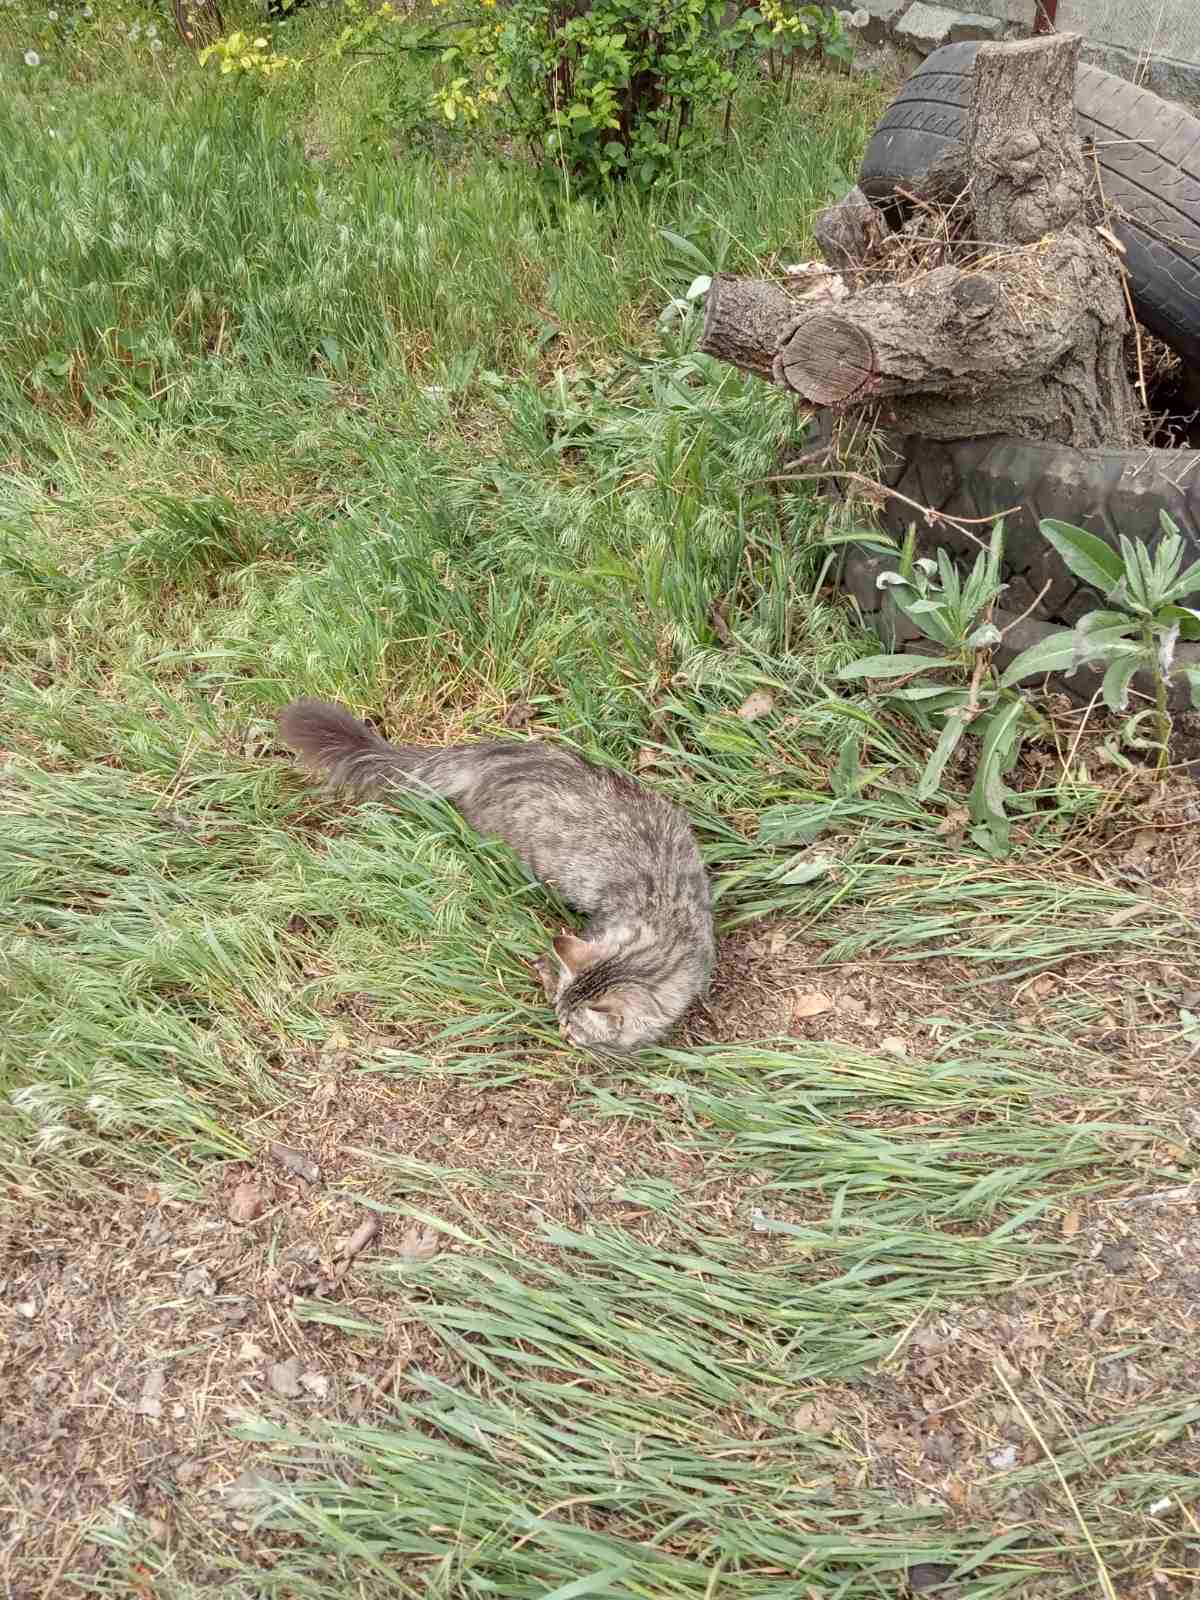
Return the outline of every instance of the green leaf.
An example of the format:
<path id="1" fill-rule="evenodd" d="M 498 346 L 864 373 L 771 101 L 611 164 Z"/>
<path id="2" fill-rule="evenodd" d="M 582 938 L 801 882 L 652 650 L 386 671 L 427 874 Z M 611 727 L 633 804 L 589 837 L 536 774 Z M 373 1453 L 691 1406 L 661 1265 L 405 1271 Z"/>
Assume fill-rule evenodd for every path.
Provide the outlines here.
<path id="1" fill-rule="evenodd" d="M 1009 825 L 1006 817 L 982 822 L 971 829 L 968 836 L 976 846 L 994 859 L 1002 859 L 1009 854 Z"/>
<path id="2" fill-rule="evenodd" d="M 838 813 L 837 800 L 807 805 L 786 805 L 771 807 L 761 814 L 757 837 L 761 844 L 809 844 L 830 826 Z"/>
<path id="3" fill-rule="evenodd" d="M 966 642 L 971 649 L 980 649 L 992 646 L 1002 641 L 1001 631 L 993 623 L 985 623 L 976 629 L 968 638 Z"/>
<path id="4" fill-rule="evenodd" d="M 978 820 L 1004 820 L 1008 790 L 1003 780 L 1012 764 L 1026 708 L 1023 700 L 1015 699 L 1000 707 L 988 717 L 984 733 L 975 785 L 972 790 L 973 808 Z"/>
<path id="5" fill-rule="evenodd" d="M 897 678 L 936 668 L 942 668 L 957 665 L 951 660 L 912 654 L 886 654 L 865 657 L 849 664 L 840 670 L 838 676 L 841 681 L 866 678 L 883 679 Z"/>
<path id="6" fill-rule="evenodd" d="M 967 724 L 961 717 L 951 715 L 943 728 L 937 744 L 923 772 L 914 794 L 918 801 L 926 801 L 936 793 L 948 760 L 965 732 Z"/>
<path id="7" fill-rule="evenodd" d="M 861 786 L 860 737 L 857 730 L 848 734 L 842 742 L 836 767 L 830 776 L 831 786 L 835 795 L 842 798 L 854 795 Z"/>
<path id="8" fill-rule="evenodd" d="M 945 616 L 941 603 L 936 600 L 924 599 L 908 600 L 898 588 L 892 588 L 893 603 L 929 638 L 935 642 L 948 647 L 954 647 L 958 642 L 956 632 Z"/>
<path id="9" fill-rule="evenodd" d="M 1026 677 L 1069 669 L 1074 664 L 1076 649 L 1074 631 L 1062 630 L 1040 640 L 1021 653 L 1011 662 L 1002 675 L 1000 681 L 1002 687 L 1012 687 Z"/>
<path id="10" fill-rule="evenodd" d="M 1129 687 L 1131 680 L 1140 664 L 1139 653 L 1121 657 L 1111 662 L 1104 675 L 1101 692 L 1104 704 L 1114 711 L 1124 711 L 1128 705 Z"/>
<path id="11" fill-rule="evenodd" d="M 748 753 L 758 748 L 756 740 L 742 724 L 727 717 L 713 716 L 707 718 L 698 726 L 696 737 L 705 748 L 728 754 Z"/>
<path id="12" fill-rule="evenodd" d="M 893 540 L 886 534 L 867 534 L 861 531 L 854 531 L 847 533 L 823 534 L 812 542 L 822 547 L 846 544 L 858 546 L 867 551 L 879 554 L 894 554 L 898 548 Z"/>
<path id="13" fill-rule="evenodd" d="M 1043 519 L 1039 525 L 1042 532 L 1077 578 L 1094 586 L 1106 597 L 1113 592 L 1125 574 L 1121 558 L 1105 541 L 1092 533 L 1056 519 Z"/>
<path id="14" fill-rule="evenodd" d="M 323 335 L 318 342 L 318 347 L 322 355 L 337 374 L 344 375 L 348 369 L 347 361 L 337 339 L 332 335 Z"/>
<path id="15" fill-rule="evenodd" d="M 679 234 L 665 228 L 659 230 L 660 236 L 680 254 L 700 268 L 703 272 L 711 274 L 714 270 L 714 264 L 690 241 Z"/>
<path id="16" fill-rule="evenodd" d="M 1118 736 L 1121 742 L 1131 748 L 1144 751 L 1157 750 L 1160 746 L 1158 740 L 1153 737 L 1142 738 L 1139 731 L 1143 723 L 1149 722 L 1153 724 L 1155 717 L 1155 709 L 1149 706 L 1127 719 L 1120 729 Z"/>
<path id="17" fill-rule="evenodd" d="M 888 692 L 888 699 L 915 702 L 924 702 L 945 698 L 948 705 L 952 703 L 964 703 L 967 697 L 967 690 L 963 687 L 939 683 L 934 684 L 918 684 L 902 686 Z"/>
<path id="18" fill-rule="evenodd" d="M 801 859 L 794 865 L 789 868 L 776 880 L 779 884 L 793 886 L 811 882 L 828 874 L 835 863 L 834 858 L 826 857 L 819 859 Z"/>
<path id="19" fill-rule="evenodd" d="M 1096 628 L 1086 633 L 1073 632 L 1075 643 L 1074 667 L 1086 663 L 1094 664 L 1133 653 L 1145 657 L 1145 648 L 1140 640 L 1128 637 L 1130 631 L 1126 623 L 1113 627 Z"/>
<path id="20" fill-rule="evenodd" d="M 1122 629 L 1126 632 L 1132 632 L 1137 626 L 1136 619 L 1125 613 L 1110 610 L 1098 609 L 1083 616 L 1076 625 L 1076 632 L 1087 634 L 1101 629 L 1106 630 Z"/>
<path id="21" fill-rule="evenodd" d="M 1189 666 L 1177 670 L 1177 675 L 1182 677 L 1189 686 L 1192 704 L 1195 709 L 1200 710 L 1200 666 Z"/>
<path id="22" fill-rule="evenodd" d="M 1122 533 L 1120 542 L 1123 564 L 1123 584 L 1121 602 L 1128 593 L 1130 608 L 1144 613 L 1153 609 L 1155 602 L 1153 568 L 1145 545 L 1131 540 Z"/>
<path id="23" fill-rule="evenodd" d="M 1180 600 L 1188 598 L 1192 594 L 1200 591 L 1200 560 L 1183 571 L 1171 586 L 1166 599 L 1171 600 Z"/>
<path id="24" fill-rule="evenodd" d="M 1175 605 L 1168 605 L 1158 614 L 1158 619 L 1169 624 L 1173 623 L 1179 625 L 1179 636 L 1183 641 L 1194 642 L 1200 641 L 1200 610 L 1190 607 Z"/>
<path id="25" fill-rule="evenodd" d="M 544 1596 L 544 1600 L 582 1600 L 589 1596 L 611 1596 L 615 1582 L 624 1577 L 632 1565 L 631 1561 L 624 1560 L 600 1571 L 587 1574 L 583 1577 L 566 1582 Z"/>

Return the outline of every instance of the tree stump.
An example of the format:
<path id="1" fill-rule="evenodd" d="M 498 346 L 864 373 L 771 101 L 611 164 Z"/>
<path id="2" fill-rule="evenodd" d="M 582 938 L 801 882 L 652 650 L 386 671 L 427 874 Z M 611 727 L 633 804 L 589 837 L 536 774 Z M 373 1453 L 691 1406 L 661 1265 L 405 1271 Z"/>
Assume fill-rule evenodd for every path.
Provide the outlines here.
<path id="1" fill-rule="evenodd" d="M 927 174 L 917 213 L 898 234 L 886 234 L 858 190 L 818 220 L 817 236 L 827 263 L 840 275 L 843 299 L 825 293 L 814 303 L 815 282 L 784 286 L 720 275 L 710 287 L 701 350 L 794 391 L 810 404 L 842 410 L 871 406 L 881 424 L 899 431 L 949 439 L 1003 432 L 1070 445 L 1126 447 L 1136 442 L 1136 407 L 1122 357 L 1128 314 L 1119 259 L 1103 231 L 1102 195 L 1074 131 L 1074 82 L 1079 36 L 1049 35 L 1007 45 L 983 45 L 977 54 L 965 165 L 952 170 L 944 163 Z"/>

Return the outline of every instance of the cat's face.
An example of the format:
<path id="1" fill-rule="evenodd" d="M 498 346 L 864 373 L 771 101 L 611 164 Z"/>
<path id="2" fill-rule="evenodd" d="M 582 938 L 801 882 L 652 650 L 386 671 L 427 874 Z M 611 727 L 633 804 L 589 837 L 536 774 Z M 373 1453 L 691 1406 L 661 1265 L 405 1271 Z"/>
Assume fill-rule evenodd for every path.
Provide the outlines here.
<path id="1" fill-rule="evenodd" d="M 618 986 L 589 1003 L 569 1006 L 569 988 L 556 1007 L 563 1034 L 571 1044 L 582 1049 L 617 1051 L 632 1051 L 653 1043 L 668 1029 L 670 1022 L 648 992 L 629 986 Z"/>
<path id="2" fill-rule="evenodd" d="M 663 1036 L 674 1019 L 660 1005 L 650 990 L 641 984 L 616 982 L 601 989 L 582 979 L 598 965 L 605 952 L 571 935 L 563 935 L 553 941 L 553 959 L 544 957 L 539 969 L 548 996 L 554 1003 L 562 1032 L 569 1043 L 580 1049 L 625 1052 L 646 1046 Z"/>

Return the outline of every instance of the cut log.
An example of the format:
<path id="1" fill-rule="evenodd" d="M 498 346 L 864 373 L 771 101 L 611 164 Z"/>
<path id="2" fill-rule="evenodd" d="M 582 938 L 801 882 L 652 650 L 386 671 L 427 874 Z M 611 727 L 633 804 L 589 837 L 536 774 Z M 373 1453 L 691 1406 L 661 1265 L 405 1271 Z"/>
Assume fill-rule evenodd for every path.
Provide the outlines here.
<path id="1" fill-rule="evenodd" d="M 970 123 L 974 142 L 966 154 L 971 183 L 965 240 L 962 215 L 937 245 L 942 260 L 926 269 L 913 269 L 911 252 L 890 250 L 853 199 L 821 217 L 817 235 L 828 261 L 856 291 L 836 304 L 804 304 L 778 285 L 722 276 L 710 286 L 702 350 L 792 390 L 813 405 L 844 407 L 884 404 L 884 421 L 903 430 L 945 438 L 1007 432 L 1084 447 L 1135 443 L 1133 399 L 1122 361 L 1127 306 L 1118 262 L 1096 227 L 1100 205 L 1074 131 L 1073 96 L 1078 37 L 1055 35 L 978 50 Z M 880 281 L 889 258 L 909 265 L 892 283 Z"/>
<path id="2" fill-rule="evenodd" d="M 705 327 L 701 347 L 705 352 L 736 367 L 768 379 L 773 379 L 773 359 L 782 329 L 790 329 L 800 313 L 799 303 L 785 289 L 769 281 L 728 276 L 715 277 L 707 295 Z M 714 312 L 719 298 L 722 305 L 721 316 Z"/>
<path id="3" fill-rule="evenodd" d="M 1000 47 L 982 47 L 977 56 L 967 142 L 968 161 L 977 238 L 1026 244 L 1058 231 L 1093 227 L 1101 218 L 1093 173 L 1085 167 L 1081 143 L 1075 133 L 1074 90 L 1080 39 L 1075 35 L 1044 35 Z"/>

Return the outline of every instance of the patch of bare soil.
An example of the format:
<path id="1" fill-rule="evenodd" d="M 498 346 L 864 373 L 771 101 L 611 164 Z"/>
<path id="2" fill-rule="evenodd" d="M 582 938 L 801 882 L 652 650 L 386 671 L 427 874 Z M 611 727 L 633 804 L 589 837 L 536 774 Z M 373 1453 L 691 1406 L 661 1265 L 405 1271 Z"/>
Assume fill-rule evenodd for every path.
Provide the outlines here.
<path id="1" fill-rule="evenodd" d="M 1200 1593 L 1200 1542 L 1188 1498 L 1140 1493 L 1133 1447 L 1154 1433 L 1153 1410 L 1190 1408 L 1194 1419 L 1171 1437 L 1154 1438 L 1150 1462 L 1156 1472 L 1195 1480 L 1200 1454 L 1200 1182 L 1133 1189 L 1116 1199 L 1073 1208 L 1062 1217 L 1061 1232 L 1079 1251 L 1079 1267 L 1060 1283 L 972 1308 L 954 1305 L 934 1310 L 911 1329 L 903 1346 L 881 1371 L 854 1385 L 815 1385 L 795 1412 L 796 1427 L 835 1439 L 847 1452 L 839 1484 L 848 1497 L 867 1484 L 914 1505 L 938 1506 L 963 1523 L 993 1522 L 997 1535 L 1021 1526 L 1077 1546 L 1080 1532 L 1071 1502 L 1058 1489 L 1048 1455 L 1070 1454 L 1082 1435 L 1101 1429 L 1127 1429 L 1126 1442 L 1109 1451 L 1093 1446 L 1094 1467 L 1076 1487 L 1077 1499 L 1102 1498 L 1110 1521 L 1123 1526 L 1125 1548 L 1107 1560 L 1114 1570 L 1139 1574 L 1117 1593 L 1157 1600 Z M 1084 1593 L 1103 1593 L 1095 1571 L 1083 1570 Z M 937 1592 L 967 1600 L 969 1584 Z"/>
<path id="2" fill-rule="evenodd" d="M 413 1162 L 452 1173 L 427 1203 L 465 1228 L 505 1239 L 524 1257 L 553 1254 L 538 1226 L 544 1220 L 580 1229 L 608 1219 L 660 1241 L 670 1225 L 629 1197 L 638 1177 L 666 1178 L 684 1194 L 687 1213 L 730 1234 L 747 1228 L 741 1183 L 700 1161 L 667 1104 L 653 1124 L 583 1113 L 570 1076 L 483 1090 L 465 1079 L 364 1074 L 352 1042 L 293 1060 L 294 1099 L 267 1127 L 259 1161 L 220 1169 L 199 1203 L 177 1201 L 146 1185 L 69 1204 L 10 1186 L 0 1236 L 0 1594 L 9 1600 L 86 1594 L 105 1556 L 88 1531 L 117 1504 L 146 1516 L 193 1582 L 220 1581 L 219 1556 L 269 1563 L 273 1545 L 250 1531 L 255 1473 L 273 1471 L 268 1451 L 231 1439 L 229 1426 L 247 1411 L 279 1421 L 381 1419 L 413 1368 L 453 1377 L 452 1361 L 404 1294 L 381 1293 L 371 1266 L 471 1248 L 387 1209 L 414 1193 Z M 1031 1488 L 1003 1496 L 1003 1475 L 1035 1462 L 1039 1447 L 1001 1379 L 1011 1373 L 1047 1443 L 1199 1384 L 1200 1254 L 1196 1188 L 1178 1182 L 1085 1207 L 1054 1223 L 1079 1246 L 1079 1272 L 1059 1287 L 984 1308 L 939 1307 L 921 1321 L 887 1370 L 852 1388 L 814 1387 L 803 1426 L 846 1441 L 845 1494 L 868 1482 L 975 1514 L 983 1499 L 1010 1521 L 1043 1504 Z M 1103 1097 L 1121 1087 L 1130 1121 L 1152 1114 L 1168 1130 L 1154 1160 L 1161 1171 L 1200 1130 L 1194 1106 L 1195 1052 L 1161 1046 L 1166 1000 L 1190 981 L 1182 967 L 1071 963 L 1038 978 L 964 989 L 980 973 L 963 962 L 818 964 L 819 947 L 786 924 L 764 924 L 729 937 L 708 1003 L 688 1023 L 690 1043 L 766 1038 L 832 1040 L 899 1057 L 936 1051 L 946 1019 L 1025 1021 L 1052 1036 L 1056 1008 L 1089 996 L 1097 1017 L 1070 1063 Z M 314 1299 L 338 1307 L 342 1327 L 305 1316 Z M 747 1234 L 747 1251 L 770 1254 L 782 1246 Z"/>
<path id="3" fill-rule="evenodd" d="M 1139 1100 L 1161 1113 L 1171 1105 L 1187 1120 L 1200 1071 L 1200 1053 L 1179 1036 L 1179 1010 L 1200 1004 L 1200 982 L 1187 950 L 1174 959 L 1108 953 L 1102 961 L 1081 956 L 1060 962 L 1050 971 L 984 978 L 980 965 L 952 955 L 900 964 L 868 960 L 823 963 L 824 946 L 785 921 L 752 925 L 727 937 L 707 1000 L 687 1016 L 681 1038 L 694 1046 L 714 1041 L 771 1040 L 785 1050 L 789 1039 L 840 1043 L 901 1059 L 934 1054 L 960 1027 L 991 1028 L 1009 1037 L 1030 1033 L 1030 1066 L 1058 1072 L 1069 1063 L 1071 1081 Z"/>
<path id="4" fill-rule="evenodd" d="M 538 1227 L 543 1220 L 577 1228 L 605 1218 L 656 1235 L 662 1219 L 625 1196 L 628 1182 L 649 1175 L 689 1186 L 689 1213 L 729 1225 L 738 1202 L 725 1186 L 705 1179 L 695 1158 L 649 1128 L 575 1118 L 571 1080 L 483 1092 L 460 1079 L 367 1078 L 349 1050 L 298 1064 L 296 1100 L 268 1131 L 259 1163 L 227 1165 L 199 1204 L 172 1200 L 152 1187 L 133 1187 L 107 1205 L 87 1196 L 68 1208 L 10 1189 L 0 1241 L 0 1413 L 6 1418 L 0 1474 L 0 1596 L 87 1594 L 86 1576 L 104 1557 L 86 1538 L 91 1522 L 119 1503 L 150 1519 L 156 1534 L 183 1552 L 193 1581 L 218 1578 L 205 1564 L 232 1549 L 270 1559 L 248 1535 L 255 1474 L 263 1468 L 264 1451 L 229 1438 L 229 1427 L 248 1411 L 283 1423 L 306 1416 L 352 1421 L 386 1410 L 386 1395 L 404 1393 L 410 1367 L 452 1378 L 455 1365 L 400 1295 L 381 1293 L 368 1270 L 374 1258 L 418 1262 L 469 1247 L 432 1229 L 369 1208 L 413 1192 L 411 1169 L 399 1176 L 380 1156 L 451 1170 L 445 1192 L 426 1201 L 431 1211 L 449 1205 L 460 1227 L 502 1235 L 527 1259 L 554 1254 Z M 360 1334 L 303 1317 L 305 1302 L 335 1302 L 339 1312 L 378 1331 Z"/>

